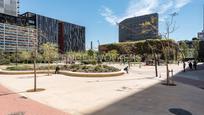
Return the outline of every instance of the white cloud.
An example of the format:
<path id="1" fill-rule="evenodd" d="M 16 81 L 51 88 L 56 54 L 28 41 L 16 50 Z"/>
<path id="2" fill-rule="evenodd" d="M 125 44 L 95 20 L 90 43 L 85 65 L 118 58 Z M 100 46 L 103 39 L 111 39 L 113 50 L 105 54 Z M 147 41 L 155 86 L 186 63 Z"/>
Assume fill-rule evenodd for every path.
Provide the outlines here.
<path id="1" fill-rule="evenodd" d="M 102 16 L 104 16 L 106 21 L 113 25 L 115 25 L 118 19 L 119 18 L 115 16 L 112 10 L 106 7 L 103 7 L 103 11 L 101 13 Z"/>
<path id="2" fill-rule="evenodd" d="M 119 17 L 115 15 L 113 11 L 109 8 L 107 7 L 103 7 L 103 9 L 101 13 L 102 16 L 106 18 L 104 19 L 111 24 L 114 25 L 117 23 L 115 22 L 119 22 L 127 18 L 148 14 L 158 12 L 160 16 L 160 20 L 162 20 L 169 14 L 174 12 L 178 12 L 181 8 L 188 4 L 191 0 L 129 0 L 129 4 L 125 12 L 124 12 L 123 16 Z"/>
<path id="3" fill-rule="evenodd" d="M 181 8 L 190 2 L 192 0 L 175 0 L 175 4 L 176 6 L 174 7 L 180 9 Z"/>

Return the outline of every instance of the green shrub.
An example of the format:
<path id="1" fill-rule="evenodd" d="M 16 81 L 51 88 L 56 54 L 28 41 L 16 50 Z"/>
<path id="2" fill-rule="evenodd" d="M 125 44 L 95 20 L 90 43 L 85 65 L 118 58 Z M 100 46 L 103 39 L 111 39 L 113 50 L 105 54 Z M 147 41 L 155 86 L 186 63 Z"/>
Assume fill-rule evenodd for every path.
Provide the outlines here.
<path id="1" fill-rule="evenodd" d="M 31 70 L 34 69 L 32 67 L 25 65 L 21 65 L 23 66 L 15 66 L 7 67 L 6 70 L 17 71 Z"/>
<path id="2" fill-rule="evenodd" d="M 93 66 L 89 65 L 84 65 L 74 64 L 69 66 L 65 69 L 66 68 L 62 68 L 69 71 L 78 72 L 85 72 L 90 73 L 91 72 L 93 73 L 100 72 L 98 73 L 103 72 L 112 72 L 121 71 L 119 69 L 114 67 L 103 65 L 91 65 Z"/>
<path id="3" fill-rule="evenodd" d="M 10 60 L 8 59 L 7 59 L 4 58 L 0 60 L 0 65 L 5 65 L 10 64 Z"/>
<path id="4" fill-rule="evenodd" d="M 40 66 L 36 68 L 39 70 L 47 70 L 48 68 L 48 66 Z M 56 65 L 50 65 L 50 69 L 52 70 L 56 69 Z"/>
<path id="5" fill-rule="evenodd" d="M 86 65 L 90 64 L 95 65 L 97 64 L 97 61 L 95 60 L 85 60 L 81 61 L 81 64 L 85 64 Z"/>
<path id="6" fill-rule="evenodd" d="M 164 55 L 165 50 L 164 49 L 168 48 L 168 49 L 177 51 L 178 47 L 178 45 L 174 40 L 168 39 L 149 39 L 144 41 L 144 40 L 133 42 L 126 42 L 116 43 L 110 44 L 100 45 L 100 49 L 99 47 L 101 53 L 106 54 L 113 50 L 117 52 L 117 54 L 121 55 L 125 54 L 126 55 L 141 55 L 141 56 L 145 54 L 152 54 L 153 51 L 158 54 Z"/>
<path id="7" fill-rule="evenodd" d="M 59 66 L 60 68 L 60 70 L 66 70 L 74 72 L 80 72 L 93 73 L 108 72 L 116 72 L 121 70 L 119 69 L 111 66 L 103 65 L 83 65 L 77 64 L 73 64 L 71 65 L 65 65 Z M 14 71 L 18 71 L 33 70 L 33 67 L 26 65 L 22 65 L 20 66 L 15 66 L 7 67 L 6 70 Z M 48 68 L 48 66 L 41 66 L 36 68 L 38 69 L 36 70 L 47 70 Z M 50 66 L 50 69 L 54 70 L 56 67 L 57 66 L 54 65 Z"/>

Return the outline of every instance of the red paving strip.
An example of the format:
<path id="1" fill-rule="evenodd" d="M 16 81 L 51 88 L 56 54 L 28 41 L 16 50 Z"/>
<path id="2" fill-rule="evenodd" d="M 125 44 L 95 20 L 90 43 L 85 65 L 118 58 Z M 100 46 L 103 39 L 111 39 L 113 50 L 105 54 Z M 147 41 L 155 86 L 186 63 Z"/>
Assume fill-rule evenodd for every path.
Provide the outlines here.
<path id="1" fill-rule="evenodd" d="M 0 115 L 70 115 L 66 113 L 65 113 L 53 108 L 47 106 L 40 103 L 34 101 L 30 99 L 23 98 L 22 99 L 20 95 L 11 91 L 10 91 L 1 85 L 0 86 Z"/>

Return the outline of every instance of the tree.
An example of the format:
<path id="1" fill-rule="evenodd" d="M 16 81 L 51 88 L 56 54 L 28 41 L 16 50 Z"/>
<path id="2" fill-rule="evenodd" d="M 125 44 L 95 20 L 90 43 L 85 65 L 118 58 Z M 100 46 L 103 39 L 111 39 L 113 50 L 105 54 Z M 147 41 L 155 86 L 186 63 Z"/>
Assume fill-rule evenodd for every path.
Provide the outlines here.
<path id="1" fill-rule="evenodd" d="M 176 22 L 174 21 L 174 17 L 179 14 L 175 13 L 177 12 L 174 13 L 170 15 L 170 17 L 171 15 L 170 20 L 166 20 L 166 32 L 164 36 L 166 39 L 170 39 L 170 34 L 174 32 L 175 32 L 176 28 L 175 24 L 176 26 Z M 170 50 L 169 46 L 170 48 L 169 44 L 168 44 L 166 56 L 167 56 L 166 59 L 166 64 L 167 78 L 167 85 L 171 84 L 170 83 L 169 76 L 169 65 L 168 67 L 169 62 L 169 58 L 167 57 L 171 56 L 168 54 L 170 54 Z"/>
<path id="2" fill-rule="evenodd" d="M 55 44 L 50 43 L 46 43 L 41 46 L 43 53 L 42 54 L 44 59 L 46 59 L 44 60 L 48 62 L 48 75 L 50 75 L 50 63 L 55 59 L 58 57 L 58 50 Z"/>
<path id="3" fill-rule="evenodd" d="M 93 58 L 94 54 L 94 51 L 91 49 L 87 51 L 87 55 L 92 58 Z"/>
<path id="4" fill-rule="evenodd" d="M 43 57 L 41 53 L 38 53 L 37 56 L 37 62 L 42 63 L 43 61 Z"/>
<path id="5" fill-rule="evenodd" d="M 107 54 L 110 58 L 111 61 L 116 61 L 116 60 L 119 55 L 117 51 L 118 50 L 112 50 L 107 53 Z"/>
<path id="6" fill-rule="evenodd" d="M 175 32 L 176 28 L 176 22 L 174 21 L 174 17 L 178 14 L 176 13 L 177 12 L 173 13 L 169 16 L 171 16 L 168 20 L 167 18 L 165 22 L 166 26 L 166 32 L 162 34 L 159 35 L 163 36 L 166 39 L 170 39 L 170 34 L 174 32 Z M 170 81 L 169 78 L 169 68 L 168 64 L 169 64 L 170 51 L 170 47 L 169 42 L 167 47 L 162 47 L 165 57 L 166 66 L 167 78 L 167 84 L 168 86 Z M 143 29 L 143 31 L 141 32 L 145 33 L 150 31 L 151 30 L 153 30 L 157 29 L 153 24 L 156 19 L 155 18 L 151 18 L 151 21 L 147 21 L 142 24 L 142 27 L 145 28 L 149 28 L 151 29 L 149 30 L 147 29 Z M 157 75 L 157 70 L 156 61 L 155 62 L 155 67 L 156 77 Z M 156 58 L 156 55 L 154 56 L 155 58 L 155 60 L 158 60 Z M 164 46 L 163 44 L 162 46 Z"/>
<path id="7" fill-rule="evenodd" d="M 143 28 L 142 33 L 148 33 L 152 31 L 152 30 L 156 30 L 157 31 L 158 28 L 154 25 L 157 20 L 157 19 L 153 17 L 152 16 L 150 21 L 147 21 L 141 24 L 142 28 Z M 154 57 L 154 61 L 155 65 L 154 63 L 155 67 L 155 76 L 158 77 L 157 61 L 158 60 L 156 54 L 157 56 L 156 51 L 156 47 L 151 45 L 148 41 L 148 39 L 146 42 L 148 46 L 149 49 L 150 47 L 151 53 Z M 158 33 L 154 33 L 156 34 Z M 159 39 L 159 36 L 158 37 Z"/>
<path id="8" fill-rule="evenodd" d="M 0 65 L 9 64 L 10 64 L 10 55 L 4 53 L 3 50 L 0 49 Z"/>
<path id="9" fill-rule="evenodd" d="M 31 52 L 27 51 L 23 51 L 19 54 L 21 55 L 19 56 L 22 61 L 25 62 L 26 61 L 28 65 L 28 61 L 31 57 Z"/>
<path id="10" fill-rule="evenodd" d="M 194 57 L 194 59 L 198 59 L 199 52 L 199 48 L 200 46 L 199 45 L 200 41 L 198 40 L 194 40 L 192 41 L 193 47 L 193 49 L 194 53 L 193 51 Z"/>
<path id="11" fill-rule="evenodd" d="M 188 45 L 185 43 L 187 42 L 181 41 L 179 47 L 181 51 L 183 54 L 184 58 L 188 57 L 188 53 L 189 49 Z"/>

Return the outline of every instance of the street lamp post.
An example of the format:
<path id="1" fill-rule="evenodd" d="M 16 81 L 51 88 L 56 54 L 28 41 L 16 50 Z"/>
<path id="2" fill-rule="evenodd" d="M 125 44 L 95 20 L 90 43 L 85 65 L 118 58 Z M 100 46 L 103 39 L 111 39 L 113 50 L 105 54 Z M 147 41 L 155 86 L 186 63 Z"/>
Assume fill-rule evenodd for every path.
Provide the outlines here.
<path id="1" fill-rule="evenodd" d="M 100 42 L 101 41 L 97 40 L 98 44 L 98 49 L 97 60 L 98 64 L 101 63 L 100 54 Z"/>

